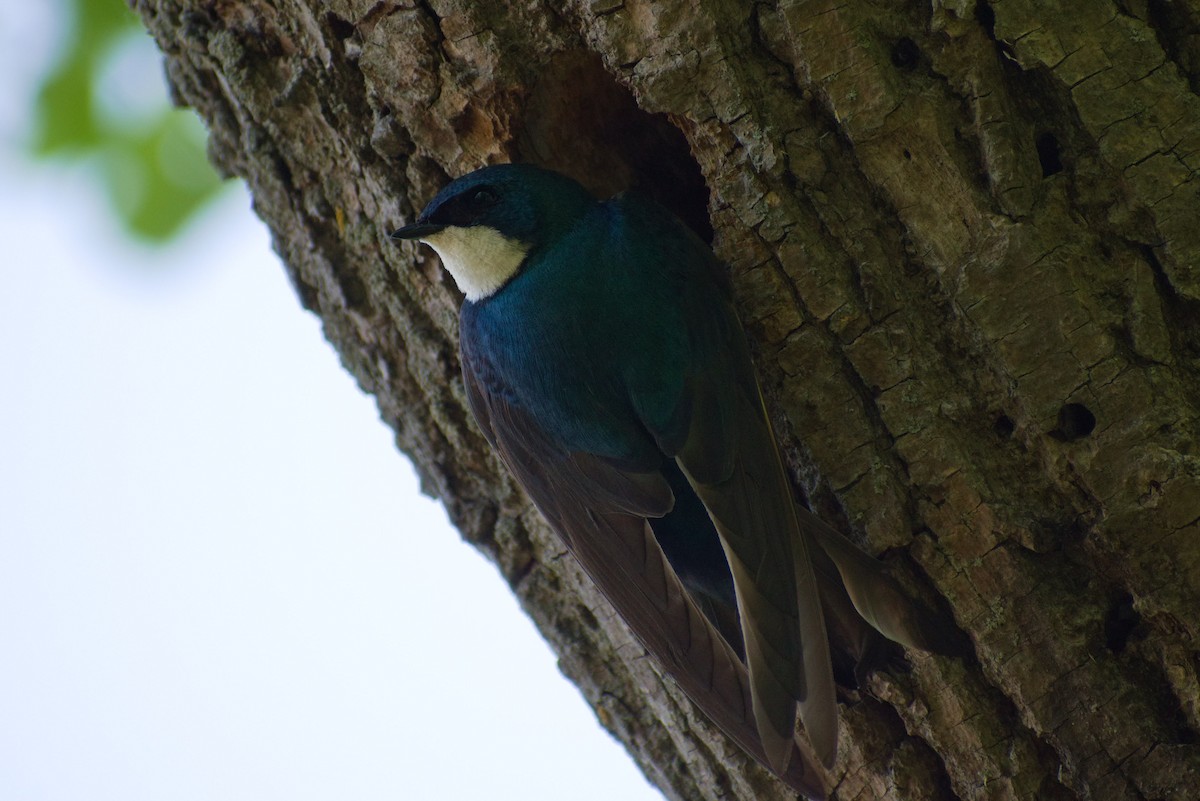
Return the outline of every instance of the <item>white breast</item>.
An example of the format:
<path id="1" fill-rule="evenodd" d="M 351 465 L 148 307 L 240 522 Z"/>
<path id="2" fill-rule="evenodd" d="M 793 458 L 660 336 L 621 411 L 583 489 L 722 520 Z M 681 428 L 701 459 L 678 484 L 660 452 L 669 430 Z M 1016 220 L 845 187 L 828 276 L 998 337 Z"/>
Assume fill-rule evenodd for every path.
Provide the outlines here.
<path id="1" fill-rule="evenodd" d="M 494 229 L 482 226 L 462 227 L 451 226 L 421 239 L 437 252 L 443 264 L 468 300 L 477 301 L 491 296 L 516 273 L 529 250 L 529 246 L 504 236 Z"/>

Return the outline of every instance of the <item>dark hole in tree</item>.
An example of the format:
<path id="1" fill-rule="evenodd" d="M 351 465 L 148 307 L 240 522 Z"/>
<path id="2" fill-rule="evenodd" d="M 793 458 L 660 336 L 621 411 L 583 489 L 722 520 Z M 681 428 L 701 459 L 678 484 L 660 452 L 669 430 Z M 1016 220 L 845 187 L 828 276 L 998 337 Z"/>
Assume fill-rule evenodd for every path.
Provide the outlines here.
<path id="1" fill-rule="evenodd" d="M 895 42 L 891 51 L 891 60 L 893 65 L 899 69 L 910 70 L 916 67 L 920 58 L 920 50 L 914 41 L 908 37 L 904 37 Z"/>
<path id="2" fill-rule="evenodd" d="M 984 29 L 988 37 L 995 40 L 995 14 L 990 4 L 981 0 L 976 4 L 975 13 L 976 18 Z"/>
<path id="3" fill-rule="evenodd" d="M 330 12 L 325 15 L 325 19 L 331 31 L 337 39 L 342 40 L 350 38 L 355 32 L 355 25 L 351 22 L 341 17 L 334 13 Z"/>
<path id="4" fill-rule="evenodd" d="M 994 420 L 994 432 L 1001 438 L 1007 439 L 1012 436 L 1015 430 L 1015 423 L 1009 416 L 1002 414 Z"/>
<path id="5" fill-rule="evenodd" d="M 1063 170 L 1059 145 L 1057 139 L 1052 133 L 1045 132 L 1037 136 L 1035 142 L 1040 164 L 1044 178 L 1058 173 Z"/>
<path id="6" fill-rule="evenodd" d="M 1053 433 L 1059 438 L 1066 441 L 1075 441 L 1083 438 L 1092 433 L 1096 425 L 1096 419 L 1093 413 L 1083 404 L 1075 403 L 1067 403 L 1060 408 L 1058 419 L 1058 427 Z"/>
<path id="7" fill-rule="evenodd" d="M 684 134 L 666 115 L 649 113 L 638 107 L 632 95 L 606 72 L 599 57 L 592 53 L 572 52 L 560 54 L 542 69 L 542 76 L 526 105 L 523 131 L 518 140 L 519 158 L 569 174 L 599 197 L 605 198 L 625 189 L 640 190 L 671 210 L 706 242 L 712 243 L 713 229 L 708 214 L 709 191 Z"/>
<path id="8" fill-rule="evenodd" d="M 1104 622 L 1105 645 L 1109 651 L 1118 655 L 1124 651 L 1134 631 L 1141 621 L 1141 616 L 1134 607 L 1132 595 L 1125 594 L 1115 600 L 1111 606 Z"/>

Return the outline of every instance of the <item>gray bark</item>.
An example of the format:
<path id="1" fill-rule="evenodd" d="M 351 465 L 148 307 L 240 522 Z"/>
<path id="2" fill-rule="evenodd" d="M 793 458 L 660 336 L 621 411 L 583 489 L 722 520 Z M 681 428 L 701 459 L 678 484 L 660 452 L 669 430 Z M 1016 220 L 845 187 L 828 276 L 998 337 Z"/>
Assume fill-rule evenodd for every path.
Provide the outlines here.
<path id="1" fill-rule="evenodd" d="M 247 181 L 304 306 L 322 317 L 326 334 L 417 465 L 426 491 L 442 500 L 465 537 L 493 559 L 598 715 L 670 799 L 786 799 L 787 790 L 708 725 L 655 671 L 491 455 L 465 409 L 456 353 L 457 292 L 431 253 L 386 238 L 450 178 L 495 161 L 533 161 L 571 174 L 602 196 L 635 184 L 654 193 L 712 241 L 731 269 L 736 298 L 796 483 L 820 514 L 896 567 L 914 592 L 950 611 L 975 644 L 969 660 L 910 655 L 912 671 L 881 672 L 843 697 L 841 757 L 835 771 L 837 799 L 1192 799 L 1200 786 L 1200 542 L 1200 9 L 1195 0 L 1097 0 L 889 3 L 598 0 L 594 2 L 423 0 L 413 3 L 294 0 L 135 0 L 162 51 L 176 96 L 207 121 L 214 163 Z"/>

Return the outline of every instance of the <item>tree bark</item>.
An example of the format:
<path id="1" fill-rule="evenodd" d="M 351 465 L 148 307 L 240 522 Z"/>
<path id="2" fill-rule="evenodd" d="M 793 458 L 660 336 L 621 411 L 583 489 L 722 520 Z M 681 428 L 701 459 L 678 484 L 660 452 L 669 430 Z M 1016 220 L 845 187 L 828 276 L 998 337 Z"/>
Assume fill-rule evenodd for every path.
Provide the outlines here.
<path id="1" fill-rule="evenodd" d="M 429 251 L 387 240 L 450 178 L 493 161 L 531 161 L 571 174 L 601 196 L 636 184 L 676 210 L 729 263 L 736 297 L 795 482 L 819 513 L 894 566 L 913 590 L 950 612 L 975 645 L 966 660 L 910 654 L 911 670 L 881 671 L 843 697 L 837 799 L 1192 799 L 1200 792 L 1200 450 L 1200 5 L 1194 0 L 934 0 L 930 3 L 680 0 L 328 2 L 309 0 L 134 0 L 165 55 L 174 93 L 208 122 L 214 163 L 247 181 L 297 291 L 416 464 L 426 491 L 442 499 L 464 536 L 493 559 L 601 719 L 670 799 L 784 799 L 787 789 L 725 739 L 658 675 L 493 457 L 466 412 L 456 353 L 458 292 Z"/>

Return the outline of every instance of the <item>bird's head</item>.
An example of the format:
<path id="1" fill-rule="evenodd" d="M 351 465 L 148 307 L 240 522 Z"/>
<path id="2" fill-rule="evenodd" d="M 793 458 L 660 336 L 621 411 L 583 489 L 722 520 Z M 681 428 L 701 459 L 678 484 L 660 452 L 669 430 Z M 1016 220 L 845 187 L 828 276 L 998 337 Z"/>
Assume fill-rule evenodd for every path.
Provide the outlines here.
<path id="1" fill-rule="evenodd" d="M 563 235 L 594 201 L 578 183 L 557 173 L 528 165 L 507 164 L 485 167 L 455 180 L 438 192 L 413 223 L 392 233 L 392 239 L 417 239 L 433 247 L 469 301 L 479 301 L 491 296 L 519 272 L 528 254 Z"/>

